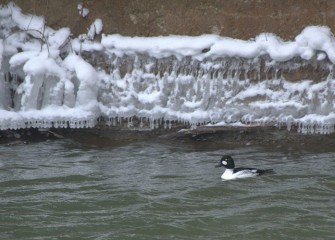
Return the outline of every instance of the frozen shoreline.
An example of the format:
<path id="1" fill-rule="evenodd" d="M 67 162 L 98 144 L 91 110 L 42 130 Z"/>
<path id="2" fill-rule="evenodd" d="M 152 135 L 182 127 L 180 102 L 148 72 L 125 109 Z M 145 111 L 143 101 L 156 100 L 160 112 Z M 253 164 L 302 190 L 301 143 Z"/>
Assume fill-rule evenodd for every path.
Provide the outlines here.
<path id="1" fill-rule="evenodd" d="M 110 147 L 114 144 L 120 143 L 124 144 L 137 142 L 150 141 L 159 141 L 166 144 L 181 142 L 179 143 L 210 148 L 231 147 L 246 147 L 251 146 L 262 147 L 272 149 L 278 149 L 300 151 L 313 151 L 315 152 L 328 150 L 333 151 L 335 145 L 334 134 L 322 135 L 318 134 L 310 135 L 300 134 L 294 131 L 288 132 L 285 128 L 265 127 L 202 127 L 193 130 L 187 129 L 180 131 L 181 127 L 177 129 L 157 129 L 148 131 L 130 130 L 125 128 L 100 126 L 88 129 L 34 129 L 30 129 L 10 130 L 0 131 L 0 144 L 10 146 L 26 144 L 30 144 L 35 142 L 52 141 L 68 141 L 69 143 L 90 148 L 99 148 Z M 322 150 L 319 149 L 320 143 L 322 143 Z"/>
<path id="2" fill-rule="evenodd" d="M 82 128 L 96 126 L 98 118 L 103 117 L 107 121 L 122 118 L 131 119 L 135 117 L 141 119 L 148 119 L 153 130 L 158 122 L 178 121 L 194 125 L 205 123 L 210 124 L 278 125 L 283 123 L 289 131 L 292 125 L 299 126 L 298 131 L 302 133 L 315 133 L 326 134 L 334 131 L 335 117 L 335 81 L 333 77 L 333 64 L 335 60 L 335 39 L 329 28 L 324 26 L 308 26 L 292 41 L 285 41 L 271 33 L 263 33 L 248 41 L 213 35 L 204 35 L 196 37 L 184 36 L 149 37 L 129 37 L 103 34 L 103 22 L 97 18 L 92 24 L 88 31 L 77 38 L 71 36 L 69 28 L 55 30 L 45 26 L 43 17 L 22 14 L 17 6 L 10 4 L 0 9 L 1 23 L 4 27 L 1 31 L 0 48 L 1 63 L 0 82 L 0 129 L 41 128 L 59 127 Z M 327 72 L 328 76 L 315 82 L 309 79 L 303 79 L 293 82 L 285 78 L 285 73 L 304 67 L 320 69 Z M 103 39 L 99 42 L 93 38 L 101 33 Z"/>

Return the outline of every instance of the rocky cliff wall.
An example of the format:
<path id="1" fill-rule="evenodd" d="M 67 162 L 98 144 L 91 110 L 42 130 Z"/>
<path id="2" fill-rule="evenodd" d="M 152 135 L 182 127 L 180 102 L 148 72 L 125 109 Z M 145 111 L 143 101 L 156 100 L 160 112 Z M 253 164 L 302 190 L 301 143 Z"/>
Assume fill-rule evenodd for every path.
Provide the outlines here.
<path id="1" fill-rule="evenodd" d="M 272 32 L 285 39 L 292 39 L 301 32 L 303 28 L 309 25 L 326 25 L 335 31 L 335 1 L 331 0 L 209 0 L 131 0 L 86 0 L 82 1 L 56 0 L 15 0 L 14 2 L 22 8 L 23 12 L 45 16 L 47 25 L 56 29 L 62 27 L 69 26 L 73 34 L 80 34 L 86 32 L 92 22 L 97 18 L 101 18 L 104 24 L 104 33 L 118 33 L 122 35 L 137 36 L 175 35 L 199 35 L 209 33 L 243 39 L 250 39 L 263 32 Z M 86 18 L 82 18 L 78 13 L 77 6 L 79 2 L 90 11 Z M 3 4 L 10 1 L 2 0 Z"/>

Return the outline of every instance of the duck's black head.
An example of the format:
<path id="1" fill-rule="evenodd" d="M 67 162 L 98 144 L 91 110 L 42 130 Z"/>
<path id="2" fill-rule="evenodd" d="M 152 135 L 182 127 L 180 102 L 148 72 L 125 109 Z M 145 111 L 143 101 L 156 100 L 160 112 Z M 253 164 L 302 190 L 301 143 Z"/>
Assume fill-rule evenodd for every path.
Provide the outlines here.
<path id="1" fill-rule="evenodd" d="M 224 155 L 219 162 L 219 164 L 214 167 L 224 167 L 228 169 L 234 169 L 235 167 L 234 161 L 232 157 L 228 155 Z"/>

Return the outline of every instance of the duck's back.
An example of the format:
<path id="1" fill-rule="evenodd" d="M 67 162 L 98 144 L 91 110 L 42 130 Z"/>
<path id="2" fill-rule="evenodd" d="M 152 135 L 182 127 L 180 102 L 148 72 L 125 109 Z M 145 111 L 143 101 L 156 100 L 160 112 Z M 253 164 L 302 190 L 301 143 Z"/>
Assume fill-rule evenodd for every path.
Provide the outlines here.
<path id="1" fill-rule="evenodd" d="M 240 168 L 235 168 L 234 170 L 234 174 L 236 174 L 242 177 L 248 177 L 262 175 L 267 174 L 274 173 L 273 169 L 260 169 L 252 168 L 242 167 Z"/>
<path id="2" fill-rule="evenodd" d="M 233 175 L 237 178 L 241 178 L 254 177 L 260 175 L 259 173 L 259 169 L 253 168 L 245 168 L 241 167 L 243 168 L 236 168 L 234 169 L 234 173 Z"/>

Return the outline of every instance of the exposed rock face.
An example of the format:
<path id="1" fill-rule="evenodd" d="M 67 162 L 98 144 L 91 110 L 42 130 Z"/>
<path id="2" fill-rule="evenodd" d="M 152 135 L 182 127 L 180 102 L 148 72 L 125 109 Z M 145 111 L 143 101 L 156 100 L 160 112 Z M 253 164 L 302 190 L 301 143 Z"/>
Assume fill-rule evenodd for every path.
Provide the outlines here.
<path id="1" fill-rule="evenodd" d="M 303 50 L 311 46 L 311 58 L 302 57 L 301 51 L 288 58 L 282 56 L 281 41 L 275 37 L 274 52 L 279 54 L 270 55 L 266 44 L 258 45 L 257 52 L 260 57 L 255 61 L 251 61 L 256 55 L 249 54 L 241 56 L 229 55 L 218 60 L 210 59 L 192 61 L 188 52 L 182 55 L 182 60 L 169 55 L 169 59 L 149 54 L 151 48 L 163 50 L 175 42 L 164 42 L 160 48 L 150 40 L 149 47 L 141 52 L 136 50 L 142 47 L 145 38 L 140 38 L 140 44 L 136 44 L 134 54 L 123 58 L 113 54 L 115 38 L 120 38 L 122 43 L 126 40 L 138 38 L 121 37 L 117 34 L 132 36 L 183 35 L 192 35 L 213 34 L 241 39 L 249 39 L 259 35 L 255 40 L 246 42 L 254 42 L 262 36 L 264 42 L 273 44 L 268 33 L 258 35 L 263 32 L 272 32 L 285 39 L 294 39 L 307 25 L 323 25 L 334 26 L 333 12 L 335 5 L 334 1 L 281 1 L 277 0 L 193 1 L 172 0 L 168 1 L 49 1 L 15 0 L 24 13 L 45 16 L 46 25 L 56 29 L 67 27 L 64 41 L 57 42 L 57 49 L 65 47 L 71 32 L 77 40 L 77 50 L 75 42 L 71 42 L 71 50 L 65 50 L 63 56 L 56 56 L 59 61 L 50 60 L 55 65 L 60 62 L 66 67 L 66 71 L 55 74 L 56 79 L 45 79 L 54 84 L 60 79 L 68 80 L 64 86 L 66 107 L 72 108 L 75 104 L 86 105 L 87 96 L 96 103 L 97 92 L 103 93 L 99 99 L 99 109 L 92 107 L 93 116 L 84 116 L 83 120 L 75 119 L 69 122 L 70 127 L 95 126 L 100 107 L 109 124 L 119 123 L 119 118 L 126 118 L 128 127 L 132 125 L 132 116 L 139 117 L 141 126 L 143 118 L 149 119 L 150 127 L 155 128 L 160 120 L 188 122 L 194 125 L 210 121 L 235 123 L 241 119 L 244 124 L 258 123 L 264 124 L 263 117 L 267 117 L 266 123 L 286 123 L 291 130 L 292 115 L 299 113 L 293 120 L 316 113 L 328 117 L 333 105 L 335 84 L 333 76 L 335 59 L 332 41 L 333 35 L 327 27 L 312 27 L 325 29 L 325 38 L 320 37 L 320 31 L 310 31 L 302 45 Z M 31 73 L 27 79 L 19 78 L 19 82 L 29 83 L 17 92 L 24 97 L 31 97 L 31 101 L 13 101 L 15 109 L 26 110 L 30 108 L 40 110 L 54 102 L 63 107 L 62 95 L 63 87 L 43 85 L 39 74 L 34 74 L 36 69 L 27 67 L 33 65 L 25 65 L 25 73 Z M 89 62 L 93 73 L 97 69 L 106 76 L 110 73 L 114 77 L 102 77 L 103 91 L 93 90 L 89 83 L 92 78 L 97 82 L 97 74 L 83 74 L 71 65 L 76 59 L 70 56 L 73 51 L 80 53 L 82 62 Z M 335 114 L 330 116 L 331 122 L 322 119 L 320 128 L 314 128 L 320 124 L 311 118 L 303 118 L 307 125 L 298 132 L 309 133 L 333 133 Z M 46 122 L 38 119 L 22 121 L 22 126 L 8 126 L 14 129 L 28 127 L 66 127 L 68 120 L 50 119 Z M 97 49 L 109 49 L 105 53 L 91 50 L 82 50 L 83 33 L 87 33 L 87 39 L 92 40 L 97 33 L 96 43 L 101 43 Z M 200 48 L 196 54 L 211 53 L 212 49 L 218 50 L 213 43 Z M 192 40 L 180 48 L 182 53 L 190 47 L 194 48 L 195 44 L 194 37 L 186 37 Z M 239 45 L 229 45 L 220 54 L 228 52 L 232 49 L 245 49 Z M 105 36 L 99 41 L 102 25 L 104 34 L 118 33 L 108 40 Z M 165 109 L 176 111 L 180 109 L 185 112 L 168 115 L 164 113 Z M 24 21 L 18 21 L 30 25 L 32 19 L 28 14 Z M 153 114 L 154 106 L 158 105 L 157 99 L 162 101 L 161 107 Z M 77 78 L 72 81 L 73 76 L 63 77 L 71 71 L 76 73 Z M 300 104 L 287 104 L 292 96 Z M 2 98 L 3 105 L 10 109 L 11 103 Z M 13 80 L 21 73 L 12 68 Z M 218 113 L 228 105 L 223 119 Z M 309 36 L 317 38 L 316 43 L 310 45 Z M 53 102 L 49 101 L 51 94 L 59 97 Z M 276 99 L 280 101 L 280 111 L 272 111 L 277 108 Z M 28 88 L 32 78 L 35 83 L 34 88 Z M 243 92 L 232 102 L 229 98 Z M 306 112 L 295 111 L 295 107 L 302 109 L 301 104 Z M 292 88 L 292 81 L 297 86 L 302 83 L 302 87 Z M 19 53 L 24 47 L 14 47 Z M 109 103 L 117 103 L 117 110 Z M 213 106 L 213 114 L 206 115 Z M 250 112 L 248 106 L 256 106 Z M 305 96 L 310 88 L 312 94 Z M 290 113 L 283 117 L 282 111 Z M 48 89 L 57 89 L 56 94 Z M 38 59 L 38 65 L 45 61 Z M 67 114 L 72 117 L 81 114 Z M 293 125 L 300 130 L 300 124 Z M 80 69 L 90 69 L 81 65 Z M 325 45 L 323 39 L 329 39 Z M 307 87 L 318 83 L 316 87 Z M 237 80 L 232 85 L 231 79 Z M 11 89 L 16 92 L 16 85 Z M 201 112 L 196 111 L 200 105 Z M 7 111 L 8 116 L 14 112 Z M 194 112 L 196 117 L 189 116 Z M 136 96 L 129 100 L 128 96 Z M 225 42 L 231 39 L 223 38 Z M 130 81 L 131 87 L 126 86 Z M 8 123 L 13 124 L 12 118 Z M 92 22 L 96 23 L 92 29 Z M 214 37 L 204 35 L 200 37 Z M 89 112 L 86 108 L 83 113 Z M 16 65 L 22 67 L 23 63 Z"/>
<path id="2" fill-rule="evenodd" d="M 88 0 L 79 1 L 57 0 L 15 0 L 14 2 L 22 8 L 23 12 L 45 16 L 48 26 L 58 29 L 65 26 L 69 26 L 73 34 L 80 34 L 86 32 L 92 22 L 97 18 L 101 18 L 104 24 L 104 33 L 118 33 L 122 35 L 137 36 L 175 35 L 199 35 L 209 33 L 243 39 L 252 38 L 263 32 L 272 32 L 285 39 L 293 39 L 305 27 L 309 25 L 328 25 L 334 33 L 335 19 L 335 1 L 329 0 L 216 0 L 140 0 L 127 1 L 113 0 L 96 1 Z M 89 10 L 88 15 L 84 18 L 78 14 L 78 3 Z M 10 2 L 5 0 L 4 3 Z"/>

